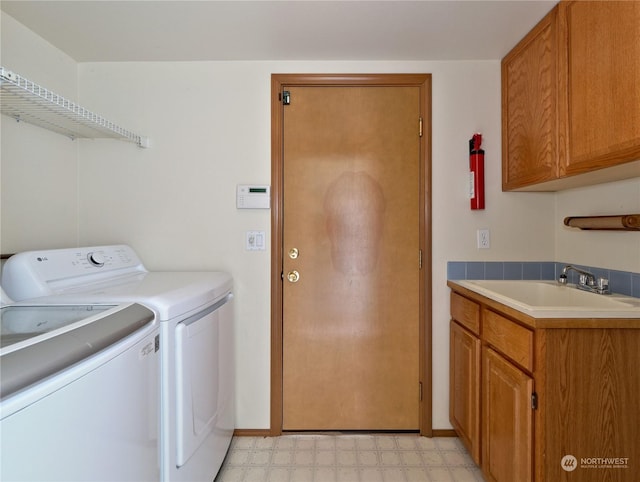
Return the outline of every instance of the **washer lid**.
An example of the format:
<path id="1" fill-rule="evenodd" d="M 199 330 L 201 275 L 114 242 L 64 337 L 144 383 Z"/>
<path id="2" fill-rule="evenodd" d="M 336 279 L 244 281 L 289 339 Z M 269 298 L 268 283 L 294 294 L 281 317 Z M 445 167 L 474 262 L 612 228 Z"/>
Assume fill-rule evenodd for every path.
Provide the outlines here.
<path id="1" fill-rule="evenodd" d="M 9 296 L 5 293 L 3 288 L 0 285 L 0 306 L 4 306 L 12 303 L 12 301 Z"/>
<path id="2" fill-rule="evenodd" d="M 135 304 L 128 304 L 114 307 L 110 306 L 100 307 L 98 314 L 81 316 L 79 320 L 77 318 L 82 309 L 75 311 L 71 309 L 71 317 L 66 322 L 52 318 L 47 322 L 52 325 L 46 333 L 37 334 L 7 346 L 0 348 L 0 362 L 2 366 L 2 376 L 0 380 L 0 400 L 86 359 L 123 339 L 153 322 L 154 318 L 153 312 L 143 306 Z M 8 325 L 18 321 L 12 319 L 14 313 L 26 312 L 28 317 L 38 312 L 29 313 L 30 306 L 12 306 L 2 308 L 3 312 L 2 318 L 4 331 L 5 310 L 9 310 L 7 315 Z M 39 313 L 46 319 L 46 310 L 60 312 L 73 307 L 63 306 L 57 307 L 39 307 L 45 309 Z"/>
<path id="3" fill-rule="evenodd" d="M 0 311 L 0 348 L 4 349 L 16 343 L 22 342 L 41 335 L 89 318 L 115 307 L 111 305 L 84 305 L 36 306 L 8 305 L 2 307 Z"/>

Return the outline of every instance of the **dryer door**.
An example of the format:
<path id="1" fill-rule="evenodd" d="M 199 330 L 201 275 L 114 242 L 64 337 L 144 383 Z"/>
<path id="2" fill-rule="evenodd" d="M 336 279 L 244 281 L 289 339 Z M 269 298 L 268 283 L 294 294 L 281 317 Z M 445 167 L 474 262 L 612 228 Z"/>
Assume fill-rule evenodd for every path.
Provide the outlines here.
<path id="1" fill-rule="evenodd" d="M 219 309 L 200 316 L 196 316 L 178 325 L 176 329 L 176 386 L 177 444 L 177 467 L 183 466 L 215 427 L 218 410 L 219 370 Z"/>

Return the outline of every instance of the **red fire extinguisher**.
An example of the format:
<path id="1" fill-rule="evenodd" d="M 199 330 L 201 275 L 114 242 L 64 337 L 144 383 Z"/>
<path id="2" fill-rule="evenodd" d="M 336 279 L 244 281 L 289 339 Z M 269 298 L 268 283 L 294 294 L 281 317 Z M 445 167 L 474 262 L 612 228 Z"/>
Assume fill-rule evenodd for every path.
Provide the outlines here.
<path id="1" fill-rule="evenodd" d="M 470 206 L 472 210 L 485 209 L 484 182 L 484 151 L 480 148 L 482 141 L 482 135 L 478 133 L 473 135 L 469 142 L 470 156 Z"/>

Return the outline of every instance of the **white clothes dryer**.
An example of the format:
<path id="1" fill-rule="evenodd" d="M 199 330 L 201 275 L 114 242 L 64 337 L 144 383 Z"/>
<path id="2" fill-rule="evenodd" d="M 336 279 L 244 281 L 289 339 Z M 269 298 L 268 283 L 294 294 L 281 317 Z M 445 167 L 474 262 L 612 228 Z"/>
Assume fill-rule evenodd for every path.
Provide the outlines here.
<path id="1" fill-rule="evenodd" d="M 154 311 L 160 327 L 160 440 L 161 478 L 162 482 L 213 481 L 228 450 L 234 428 L 234 403 L 233 280 L 229 274 L 222 272 L 148 272 L 132 248 L 124 245 L 90 247 L 24 252 L 8 258 L 3 269 L 2 286 L 13 300 L 36 299 L 42 303 L 137 302 Z"/>

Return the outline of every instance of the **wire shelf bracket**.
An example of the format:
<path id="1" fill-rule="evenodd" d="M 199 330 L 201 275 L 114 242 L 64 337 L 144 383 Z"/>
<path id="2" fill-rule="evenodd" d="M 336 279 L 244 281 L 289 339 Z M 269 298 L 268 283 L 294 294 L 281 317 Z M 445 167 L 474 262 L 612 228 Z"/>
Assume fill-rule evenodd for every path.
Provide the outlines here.
<path id="1" fill-rule="evenodd" d="M 0 112 L 19 121 L 23 121 L 66 136 L 72 139 L 81 138 L 109 138 L 123 140 L 134 143 L 143 148 L 149 147 L 149 138 L 135 133 L 121 127 L 59 95 L 7 69 L 0 67 Z"/>

